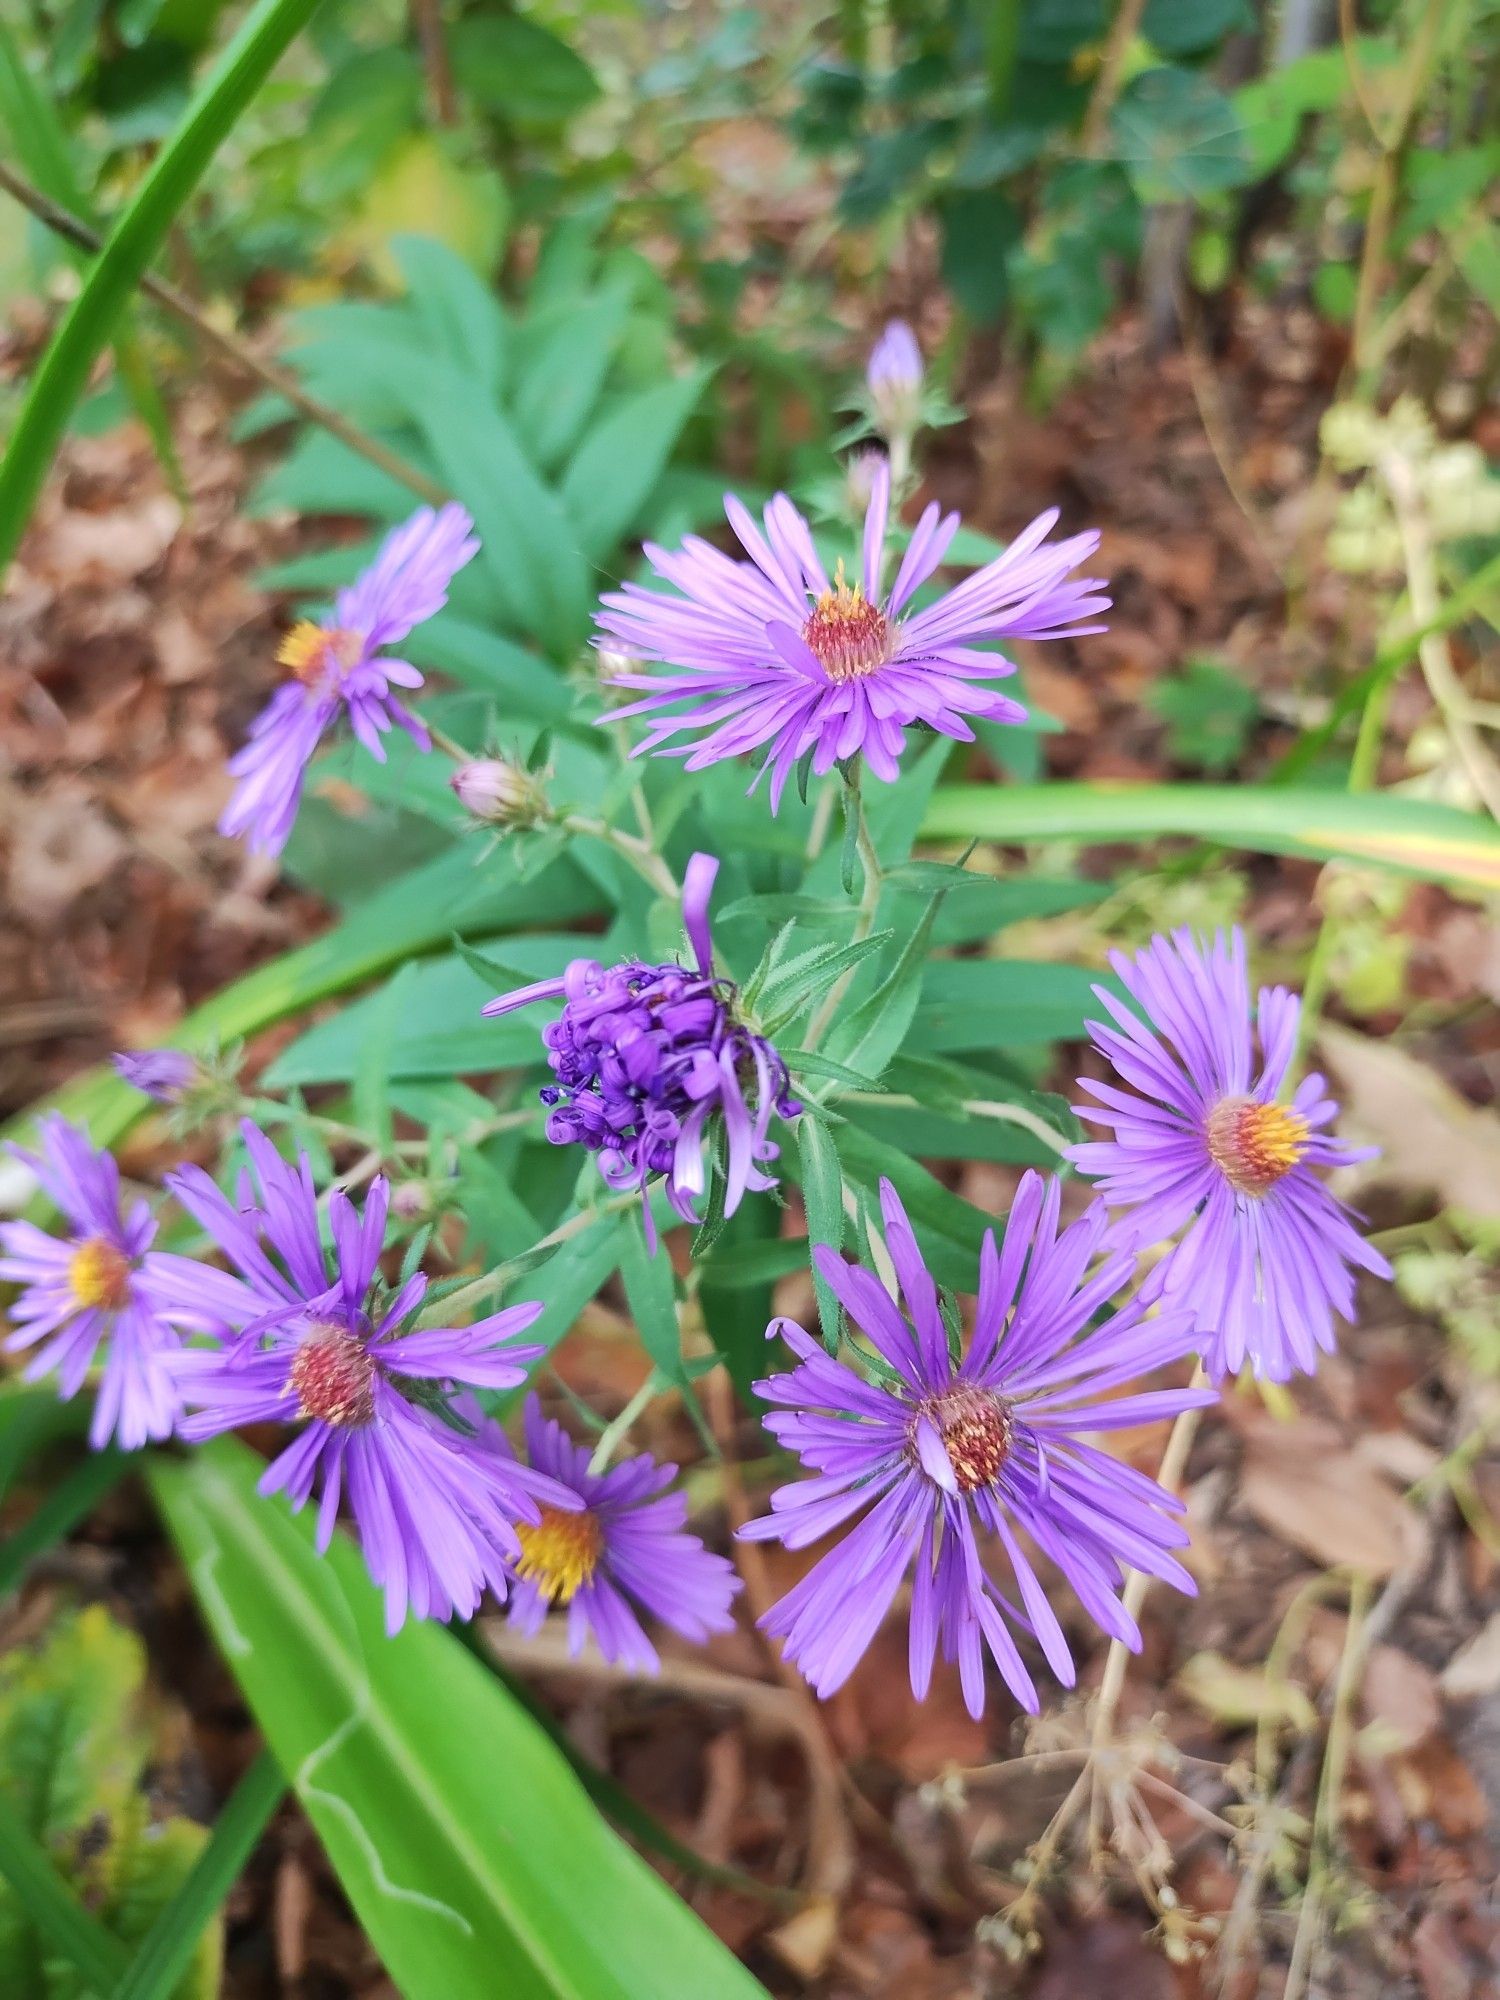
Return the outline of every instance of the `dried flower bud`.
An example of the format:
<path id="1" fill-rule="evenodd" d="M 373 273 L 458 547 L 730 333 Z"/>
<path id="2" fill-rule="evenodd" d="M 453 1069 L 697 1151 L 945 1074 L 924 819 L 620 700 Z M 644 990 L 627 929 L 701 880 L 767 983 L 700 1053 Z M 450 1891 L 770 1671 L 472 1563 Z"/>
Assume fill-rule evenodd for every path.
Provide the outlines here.
<path id="1" fill-rule="evenodd" d="M 526 827 L 535 825 L 550 815 L 546 792 L 532 774 L 519 765 L 501 758 L 476 760 L 456 768 L 449 782 L 461 804 L 475 819 L 488 825 L 507 827 Z"/>

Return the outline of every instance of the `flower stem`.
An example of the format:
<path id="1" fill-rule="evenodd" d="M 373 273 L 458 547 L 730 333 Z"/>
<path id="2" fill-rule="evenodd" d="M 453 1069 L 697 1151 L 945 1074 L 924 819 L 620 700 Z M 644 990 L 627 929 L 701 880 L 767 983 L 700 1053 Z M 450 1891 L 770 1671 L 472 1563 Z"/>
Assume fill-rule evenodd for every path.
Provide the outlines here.
<path id="1" fill-rule="evenodd" d="M 619 1414 L 609 1423 L 601 1434 L 586 1469 L 590 1475 L 596 1475 L 606 1469 L 616 1449 L 643 1410 L 655 1395 L 657 1386 L 656 1373 L 653 1369 L 639 1389 L 633 1394 Z"/>
<path id="2" fill-rule="evenodd" d="M 619 1213 L 650 1197 L 638 1190 L 632 1190 L 578 1210 L 519 1257 L 508 1260 L 438 1301 L 431 1311 L 441 1313 L 444 1324 L 455 1311 L 464 1311 L 481 1303 L 504 1288 L 512 1277 L 535 1262 L 539 1253 L 551 1251 L 578 1234 L 602 1217 Z M 418 1324 L 438 1324 L 429 1313 L 423 1315 Z"/>
<path id="3" fill-rule="evenodd" d="M 568 813 L 560 816 L 558 822 L 566 831 L 594 837 L 613 847 L 660 894 L 672 901 L 680 900 L 681 889 L 665 863 L 646 842 L 603 820 L 583 815 Z"/>
<path id="4" fill-rule="evenodd" d="M 464 765 L 475 761 L 474 753 L 460 744 L 437 725 L 433 724 L 424 716 L 422 720 L 434 745 L 458 765 Z"/>
<path id="5" fill-rule="evenodd" d="M 1124 1686 L 1129 1650 L 1120 1638 L 1112 1639 L 1095 1705 L 1091 1733 L 1091 1764 L 1106 1752 L 1113 1735 L 1115 1717 Z M 1180 1486 L 1202 1415 L 1201 1405 L 1182 1410 L 1175 1419 L 1157 1472 L 1157 1483 L 1173 1494 Z M 1123 1608 L 1132 1621 L 1137 1621 L 1152 1580 L 1145 1571 L 1132 1570 L 1127 1578 L 1121 1601 Z M 1091 1796 L 1090 1823 L 1091 1838 L 1097 1836 L 1101 1796 L 1096 1786 Z M 1208 1381 L 1201 1363 L 1197 1364 L 1189 1387 L 1200 1388 Z"/>
<path id="6" fill-rule="evenodd" d="M 856 765 L 850 778 L 846 780 L 846 808 L 854 813 L 856 841 L 863 869 L 863 886 L 852 941 L 859 942 L 869 936 L 874 927 L 883 883 L 883 870 L 868 828 Z M 846 993 L 855 969 L 851 967 L 829 989 L 813 1018 L 807 1034 L 806 1048 L 815 1050 Z"/>

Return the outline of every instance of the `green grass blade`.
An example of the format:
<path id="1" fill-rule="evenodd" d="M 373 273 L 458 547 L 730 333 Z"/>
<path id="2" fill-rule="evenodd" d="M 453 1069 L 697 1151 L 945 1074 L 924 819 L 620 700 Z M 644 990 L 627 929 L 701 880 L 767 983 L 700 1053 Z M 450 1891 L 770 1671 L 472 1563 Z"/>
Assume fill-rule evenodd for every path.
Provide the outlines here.
<path id="1" fill-rule="evenodd" d="M 9 1882 L 35 1928 L 75 1965 L 99 2000 L 111 1994 L 128 1967 L 128 1953 L 87 1912 L 17 1814 L 4 1793 L 0 1791 L 0 1872 Z"/>
<path id="2" fill-rule="evenodd" d="M 216 1820 L 208 1842 L 180 1890 L 162 1912 L 138 1948 L 127 1974 L 114 1990 L 110 2000 L 169 2000 L 192 1961 L 202 1933 L 223 1903 L 286 1793 L 286 1782 L 273 1755 L 264 1749 L 245 1773 Z"/>
<path id="3" fill-rule="evenodd" d="M 131 1469 L 131 1456 L 112 1448 L 88 1454 L 42 1501 L 27 1521 L 0 1544 L 0 1596 L 14 1587 L 30 1562 L 64 1537 L 89 1516 L 97 1504 Z"/>
<path id="4" fill-rule="evenodd" d="M 1489 889 L 1500 887 L 1500 827 L 1457 809 L 1394 795 L 1290 788 L 1061 782 L 1034 786 L 948 786 L 936 791 L 923 819 L 923 835 L 1022 844 L 1035 841 L 1102 843 L 1185 836 L 1232 847 L 1325 860 L 1342 859 L 1385 866 L 1402 873 Z"/>
<path id="5" fill-rule="evenodd" d="M 147 1469 L 153 1492 L 223 1655 L 317 1832 L 363 1927 L 405 2000 L 451 2000 L 459 1994 L 500 1994 L 518 2000 L 765 2000 L 764 1989 L 602 1819 L 556 1747 L 451 1633 L 414 1619 L 392 1638 L 384 1633 L 383 1605 L 357 1548 L 340 1533 L 322 1558 L 313 1551 L 313 1521 L 256 1492 L 262 1462 L 242 1444 L 223 1438 L 184 1457 L 155 1456 Z"/>
<path id="6" fill-rule="evenodd" d="M 320 0 L 258 0 L 200 88 L 177 130 L 165 146 L 109 234 L 97 261 L 45 352 L 30 385 L 0 471 L 0 574 L 7 568 L 97 356 L 112 339 L 138 281 L 224 138 L 279 58 L 314 12 Z"/>

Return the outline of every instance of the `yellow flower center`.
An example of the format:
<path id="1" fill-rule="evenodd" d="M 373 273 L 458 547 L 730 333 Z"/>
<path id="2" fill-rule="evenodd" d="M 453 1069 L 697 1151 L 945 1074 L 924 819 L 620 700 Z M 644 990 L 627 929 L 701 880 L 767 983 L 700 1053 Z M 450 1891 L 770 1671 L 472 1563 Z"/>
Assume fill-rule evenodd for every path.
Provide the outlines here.
<path id="1" fill-rule="evenodd" d="M 520 1579 L 532 1582 L 548 1602 L 567 1604 L 596 1571 L 604 1542 L 597 1517 L 589 1511 L 570 1512 L 543 1506 L 538 1524 L 518 1524 L 516 1530 L 523 1554 L 515 1572 Z"/>
<path id="2" fill-rule="evenodd" d="M 80 1244 L 69 1260 L 67 1282 L 79 1308 L 119 1310 L 128 1300 L 131 1263 L 127 1254 L 108 1239 L 93 1236 Z"/>
<path id="3" fill-rule="evenodd" d="M 296 1395 L 302 1415 L 342 1429 L 368 1426 L 374 1419 L 374 1389 L 376 1366 L 366 1343 L 341 1327 L 327 1324 L 314 1325 L 296 1351 L 289 1370 L 288 1389 Z"/>
<path id="4" fill-rule="evenodd" d="M 867 676 L 891 660 L 892 627 L 882 611 L 866 598 L 860 584 L 848 585 L 840 560 L 833 587 L 819 596 L 802 628 L 801 637 L 818 660 L 829 679 L 837 683 Z"/>
<path id="5" fill-rule="evenodd" d="M 938 1429 L 960 1492 L 967 1493 L 994 1483 L 1011 1450 L 1012 1423 L 1008 1405 L 992 1393 L 962 1384 L 924 1402 L 922 1412 Z"/>
<path id="6" fill-rule="evenodd" d="M 312 620 L 301 620 L 286 633 L 277 649 L 276 662 L 289 670 L 292 676 L 307 685 L 314 685 L 327 674 L 347 670 L 356 664 L 364 646 L 359 634 L 348 630 L 326 628 Z"/>
<path id="7" fill-rule="evenodd" d="M 1285 1106 L 1240 1097 L 1224 1099 L 1211 1110 L 1205 1133 L 1210 1157 L 1236 1190 L 1260 1198 L 1301 1160 L 1310 1142 L 1310 1128 L 1305 1117 Z"/>

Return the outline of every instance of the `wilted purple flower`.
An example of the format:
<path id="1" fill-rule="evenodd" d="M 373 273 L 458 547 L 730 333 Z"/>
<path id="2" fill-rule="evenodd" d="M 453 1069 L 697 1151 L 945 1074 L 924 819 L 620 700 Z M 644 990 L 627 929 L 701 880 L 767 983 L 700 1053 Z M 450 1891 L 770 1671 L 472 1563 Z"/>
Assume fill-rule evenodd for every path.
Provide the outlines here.
<path id="1" fill-rule="evenodd" d="M 147 1203 L 138 1201 L 122 1218 L 118 1167 L 111 1155 L 93 1149 L 86 1135 L 57 1113 L 40 1120 L 41 1154 L 10 1148 L 29 1167 L 68 1225 L 66 1235 L 52 1236 L 24 1219 L 0 1226 L 0 1278 L 26 1287 L 8 1312 L 18 1329 L 5 1341 L 7 1352 L 38 1347 L 24 1372 L 27 1380 L 56 1373 L 61 1397 L 68 1400 L 81 1388 L 102 1343 L 108 1342 L 89 1431 L 90 1445 L 99 1450 L 112 1438 L 125 1450 L 171 1434 L 178 1407 L 168 1361 L 180 1343 L 173 1321 L 200 1326 L 211 1323 L 220 1300 L 210 1272 L 197 1311 L 167 1312 L 157 1277 L 158 1258 L 146 1255 L 157 1231 Z"/>
<path id="2" fill-rule="evenodd" d="M 705 1148 L 718 1118 L 725 1140 L 725 1214 L 733 1214 L 747 1188 L 763 1191 L 775 1182 L 760 1169 L 780 1151 L 769 1137 L 770 1120 L 799 1115 L 785 1066 L 773 1046 L 737 1016 L 735 985 L 715 972 L 707 912 L 718 861 L 695 853 L 684 878 L 683 919 L 697 968 L 632 961 L 607 969 L 594 960 L 575 959 L 561 977 L 537 982 L 490 1001 L 482 1012 L 493 1017 L 541 999 L 564 999 L 562 1016 L 542 1031 L 556 1083 L 540 1093 L 552 1110 L 545 1129 L 552 1144 L 580 1144 L 597 1155 L 605 1181 L 616 1190 L 641 1189 L 652 1176 L 664 1175 L 669 1201 L 684 1221 L 696 1220 L 695 1203 L 707 1187 Z M 647 1238 L 655 1246 L 649 1199 L 642 1203 Z"/>
<path id="3" fill-rule="evenodd" d="M 1307 1075 L 1286 1103 L 1279 1102 L 1297 1045 L 1300 1001 L 1284 987 L 1260 989 L 1253 1022 L 1244 936 L 1238 928 L 1207 946 L 1185 929 L 1153 941 L 1133 959 L 1114 953 L 1110 963 L 1141 1012 L 1095 988 L 1116 1026 L 1089 1022 L 1090 1037 L 1129 1088 L 1079 1079 L 1102 1108 L 1079 1106 L 1080 1116 L 1113 1129 L 1112 1139 L 1077 1145 L 1071 1156 L 1119 1216 L 1111 1238 L 1134 1249 L 1164 1242 L 1186 1226 L 1184 1238 L 1150 1277 L 1147 1290 L 1189 1310 L 1202 1338 L 1205 1367 L 1214 1380 L 1237 1372 L 1248 1361 L 1257 1373 L 1277 1382 L 1316 1368 L 1318 1349 L 1334 1349 L 1333 1314 L 1352 1320 L 1355 1302 L 1354 1266 L 1387 1278 L 1391 1267 L 1361 1236 L 1349 1211 L 1312 1171 L 1374 1156 L 1328 1134 L 1338 1110 L 1320 1075 Z"/>
<path id="4" fill-rule="evenodd" d="M 513 1306 L 467 1327 L 399 1331 L 425 1295 L 426 1277 L 413 1275 L 387 1300 L 375 1288 L 389 1201 L 386 1181 L 372 1181 L 362 1219 L 342 1190 L 328 1198 L 333 1259 L 320 1242 L 317 1198 L 307 1157 L 291 1168 L 254 1127 L 242 1129 L 253 1169 L 233 1206 L 201 1169 L 186 1166 L 167 1181 L 175 1195 L 235 1265 L 243 1280 L 229 1322 L 240 1334 L 219 1350 L 182 1350 L 172 1367 L 184 1403 L 195 1412 L 178 1423 L 181 1436 L 196 1441 L 250 1423 L 301 1423 L 305 1426 L 261 1476 L 260 1492 L 285 1490 L 295 1509 L 320 1490 L 317 1547 L 326 1549 L 346 1492 L 370 1573 L 385 1592 L 387 1630 L 398 1630 L 409 1611 L 420 1617 L 472 1616 L 487 1584 L 503 1597 L 507 1586 L 505 1563 L 520 1556 L 515 1523 L 540 1520 L 540 1501 L 564 1510 L 575 1504 L 566 1489 L 484 1445 L 451 1409 L 457 1387 L 515 1388 L 542 1349 L 513 1342 L 543 1309 L 536 1303 Z M 203 1266 L 163 1256 L 164 1275 L 191 1304 Z"/>
<path id="5" fill-rule="evenodd" d="M 114 1070 L 125 1083 L 159 1103 L 169 1105 L 178 1103 L 200 1077 L 197 1060 L 184 1052 L 170 1049 L 154 1049 L 143 1051 L 121 1051 L 112 1056 Z"/>
<path id="6" fill-rule="evenodd" d="M 1140 1634 L 1116 1594 L 1129 1567 L 1194 1592 L 1193 1580 L 1169 1552 L 1187 1543 L 1179 1501 L 1150 1479 L 1083 1440 L 1084 1436 L 1152 1421 L 1213 1400 L 1208 1390 L 1168 1389 L 1109 1399 L 1108 1393 L 1192 1346 L 1187 1315 L 1169 1312 L 1147 1321 L 1138 1299 L 1096 1325 L 1090 1323 L 1132 1273 L 1133 1258 L 1117 1253 L 1085 1276 L 1106 1227 L 1099 1206 L 1058 1234 L 1059 1184 L 1028 1172 L 1020 1184 L 999 1251 L 988 1233 L 983 1245 L 974 1333 L 966 1355 L 956 1360 L 933 1283 L 894 1188 L 880 1185 L 886 1238 L 911 1324 L 872 1274 L 819 1246 L 817 1270 L 874 1347 L 889 1379 L 871 1382 L 788 1320 L 771 1323 L 799 1358 L 795 1368 L 755 1385 L 759 1395 L 784 1407 L 765 1426 L 817 1475 L 773 1494 L 773 1513 L 740 1532 L 805 1548 L 868 1508 L 863 1518 L 762 1620 L 821 1697 L 836 1691 L 860 1660 L 915 1560 L 910 1621 L 910 1679 L 919 1700 L 927 1693 L 936 1649 L 958 1664 L 966 1705 L 976 1717 L 984 1706 L 984 1645 L 1019 1703 L 1035 1712 L 1038 1696 L 1006 1621 L 1031 1631 L 1058 1680 L 1071 1687 L 1076 1673 L 1066 1638 L 1015 1529 L 1062 1572 L 1090 1616 L 1112 1637 L 1138 1649 Z M 1021 1604 L 1013 1604 L 987 1570 L 977 1536 L 993 1536 L 1015 1580 Z"/>
<path id="7" fill-rule="evenodd" d="M 866 378 L 873 412 L 885 436 L 911 435 L 920 418 L 923 365 L 921 349 L 910 326 L 902 320 L 891 320 L 873 345 L 868 361 Z"/>
<path id="8" fill-rule="evenodd" d="M 680 595 L 632 584 L 604 597 L 598 624 L 606 639 L 678 673 L 622 672 L 615 684 L 649 691 L 614 714 L 656 716 L 636 753 L 683 755 L 689 771 L 764 748 L 760 776 L 769 768 L 773 812 L 799 759 L 810 753 L 814 773 L 859 754 L 884 781 L 896 778 L 907 728 L 918 723 L 958 740 L 974 739 L 968 716 L 1015 723 L 1026 716 L 1018 702 L 974 684 L 1014 673 L 1014 662 L 979 647 L 1006 638 L 1048 639 L 1104 629 L 1088 620 L 1110 604 L 1095 581 L 1070 575 L 1099 545 L 1095 532 L 1046 545 L 1057 510 L 1039 516 L 1002 555 L 921 611 L 910 610 L 914 595 L 940 565 L 960 521 L 931 503 L 917 524 L 889 591 L 883 585 L 890 492 L 889 464 L 875 466 L 858 582 L 847 583 L 841 563 L 829 580 L 803 517 L 783 493 L 765 509 L 765 535 L 737 497 L 725 496 L 727 517 L 751 560 L 736 560 L 693 536 L 675 553 L 647 544 L 651 565 Z M 697 740 L 672 746 L 668 740 L 686 731 Z"/>
<path id="9" fill-rule="evenodd" d="M 391 691 L 393 685 L 413 690 L 424 684 L 421 672 L 408 661 L 376 655 L 442 609 L 452 577 L 479 550 L 465 509 L 451 503 L 436 511 L 425 506 L 389 534 L 368 569 L 336 598 L 331 622 L 301 621 L 284 637 L 276 658 L 294 677 L 272 697 L 253 725 L 245 745 L 227 767 L 238 782 L 218 825 L 222 834 L 245 837 L 254 851 L 275 855 L 284 846 L 295 820 L 306 770 L 323 737 L 342 709 L 355 736 L 381 762 L 386 758 L 383 735 L 398 724 L 423 751 L 431 746 L 426 728 Z"/>
<path id="10" fill-rule="evenodd" d="M 543 1506 L 539 1523 L 518 1528 L 521 1553 L 514 1565 L 508 1616 L 527 1635 L 537 1632 L 553 1605 L 567 1610 L 569 1652 L 576 1657 L 591 1632 L 605 1659 L 648 1674 L 658 1671 L 660 1662 L 638 1616 L 644 1610 L 690 1640 L 699 1642 L 734 1625 L 729 1606 L 740 1586 L 733 1565 L 685 1530 L 687 1499 L 681 1491 L 667 1492 L 678 1468 L 642 1454 L 598 1473 L 589 1471 L 590 1452 L 544 1416 L 534 1394 L 525 1402 L 524 1431 L 530 1464 L 569 1491 L 578 1500 L 577 1512 Z"/>

